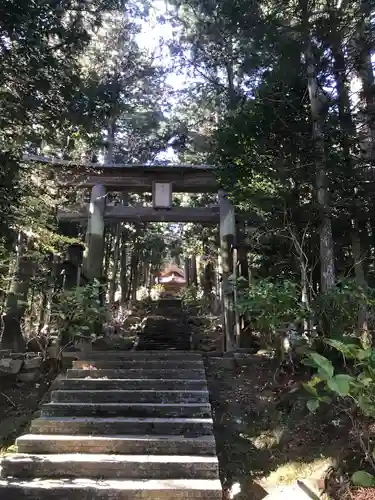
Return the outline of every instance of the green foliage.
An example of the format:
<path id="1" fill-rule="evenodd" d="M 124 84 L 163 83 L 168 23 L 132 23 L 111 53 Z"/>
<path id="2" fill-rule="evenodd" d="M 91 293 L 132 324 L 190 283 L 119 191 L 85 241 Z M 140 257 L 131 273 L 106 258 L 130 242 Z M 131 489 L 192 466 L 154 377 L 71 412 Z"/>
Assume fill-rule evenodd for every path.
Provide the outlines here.
<path id="1" fill-rule="evenodd" d="M 365 290 L 361 287 L 352 279 L 345 279 L 340 282 L 334 287 L 330 288 L 327 292 L 317 295 L 312 304 L 314 311 L 316 322 L 321 325 L 329 322 L 330 336 L 341 336 L 344 331 L 347 334 L 356 332 L 359 312 L 364 306 L 370 309 L 375 305 L 374 301 L 375 291 L 371 289 Z"/>
<path id="2" fill-rule="evenodd" d="M 363 470 L 355 472 L 352 476 L 352 480 L 355 485 L 365 487 L 374 487 L 375 485 L 375 476 Z"/>
<path id="3" fill-rule="evenodd" d="M 63 291 L 58 294 L 51 321 L 54 328 L 61 338 L 64 334 L 72 340 L 82 338 L 89 341 L 94 341 L 101 333 L 98 329 L 98 325 L 103 325 L 106 320 L 106 307 L 102 305 L 100 300 L 101 284 L 96 279 L 92 283 L 70 290 Z"/>
<path id="4" fill-rule="evenodd" d="M 375 418 L 375 349 L 360 346 L 354 343 L 347 343 L 334 339 L 326 339 L 326 343 L 340 353 L 345 361 L 342 368 L 336 370 L 329 359 L 315 352 L 310 352 L 303 363 L 316 369 L 316 375 L 304 386 L 312 398 L 306 403 L 309 410 L 314 412 L 324 403 L 333 405 L 337 410 L 349 416 L 353 424 L 354 431 L 356 432 L 362 448 L 365 453 L 365 457 L 375 473 L 375 466 L 364 444 L 361 432 L 356 424 L 361 415 L 367 417 Z M 358 471 L 353 475 L 352 480 L 354 484 L 362 486 L 375 486 L 375 476 L 363 471 Z"/>
<path id="5" fill-rule="evenodd" d="M 307 317 L 308 313 L 300 299 L 300 291 L 298 286 L 294 282 L 287 280 L 281 280 L 275 281 L 270 278 L 258 280 L 250 285 L 249 290 L 242 290 L 239 295 L 238 306 L 240 313 L 248 313 L 250 318 L 250 324 L 252 329 L 260 334 L 266 343 L 272 346 L 279 345 L 279 334 L 285 331 L 291 323 L 297 323 Z"/>
<path id="6" fill-rule="evenodd" d="M 201 297 L 200 296 L 200 292 L 197 286 L 193 285 L 190 285 L 182 290 L 181 294 L 181 298 L 183 306 L 188 307 L 193 307 L 198 305 Z"/>

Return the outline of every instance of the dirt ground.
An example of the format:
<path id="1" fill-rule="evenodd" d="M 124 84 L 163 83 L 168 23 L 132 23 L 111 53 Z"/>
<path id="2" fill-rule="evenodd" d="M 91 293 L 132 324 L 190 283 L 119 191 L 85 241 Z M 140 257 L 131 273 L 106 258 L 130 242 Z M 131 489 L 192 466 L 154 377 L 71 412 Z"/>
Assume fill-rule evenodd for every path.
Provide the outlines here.
<path id="1" fill-rule="evenodd" d="M 46 394 L 50 385 L 50 376 L 38 382 L 17 382 L 13 379 L 1 378 L 0 381 L 0 450 L 4 451 L 7 447 L 13 443 L 15 439 L 29 423 L 38 409 L 39 404 Z"/>
<path id="2" fill-rule="evenodd" d="M 239 368 L 229 366 L 219 358 L 207 358 L 206 367 L 214 418 L 215 435 L 217 444 L 221 478 L 228 497 L 238 500 L 261 500 L 280 485 L 290 484 L 300 480 L 313 485 L 312 491 L 329 492 L 325 497 L 346 500 L 375 500 L 375 489 L 363 489 L 349 491 L 348 475 L 362 467 L 362 454 L 356 451 L 356 444 L 351 440 L 349 423 L 341 420 L 326 406 L 313 415 L 306 410 L 307 394 L 300 388 L 301 382 L 307 376 L 302 374 L 274 379 L 275 369 L 274 361 L 266 357 L 253 355 L 249 366 Z"/>

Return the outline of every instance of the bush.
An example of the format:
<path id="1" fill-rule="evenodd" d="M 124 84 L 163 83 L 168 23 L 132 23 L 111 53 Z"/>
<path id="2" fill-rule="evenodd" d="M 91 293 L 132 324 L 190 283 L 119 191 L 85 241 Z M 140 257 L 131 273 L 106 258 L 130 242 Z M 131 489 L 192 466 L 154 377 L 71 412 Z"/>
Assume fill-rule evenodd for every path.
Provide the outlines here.
<path id="1" fill-rule="evenodd" d="M 52 315 L 52 324 L 58 335 L 60 340 L 60 344 L 65 345 L 75 340 L 82 339 L 93 341 L 97 339 L 102 333 L 102 326 L 106 320 L 106 308 L 100 301 L 101 285 L 97 279 L 91 283 L 71 290 L 64 290 L 57 295 L 54 309 Z"/>
<path id="2" fill-rule="evenodd" d="M 358 439 L 362 451 L 370 469 L 373 475 L 366 471 L 357 471 L 352 477 L 352 481 L 358 486 L 375 486 L 375 450 L 369 447 L 370 440 L 366 436 L 360 421 L 365 417 L 375 418 L 375 350 L 371 348 L 352 343 L 340 341 L 333 339 L 325 339 L 327 344 L 339 352 L 345 361 L 341 369 L 335 369 L 330 360 L 316 352 L 311 352 L 304 361 L 305 364 L 316 369 L 316 375 L 305 386 L 311 397 L 307 404 L 309 411 L 314 412 L 323 404 L 333 405 L 339 414 L 347 415 L 352 423 L 354 433 Z"/>
<path id="3" fill-rule="evenodd" d="M 203 299 L 203 293 L 198 287 L 194 285 L 190 285 L 182 290 L 181 294 L 181 298 L 182 304 L 184 308 L 190 310 L 194 309 L 197 314 L 203 313 L 206 308 L 207 304 L 206 305 Z"/>
<path id="4" fill-rule="evenodd" d="M 337 283 L 336 286 L 332 287 L 326 292 L 318 295 L 311 305 L 314 312 L 315 320 L 320 330 L 321 334 L 326 334 L 332 337 L 340 336 L 344 333 L 349 334 L 355 333 L 357 329 L 360 310 L 365 307 L 370 308 L 373 306 L 373 291 L 369 290 L 365 292 L 353 279 L 346 279 Z"/>
<path id="5" fill-rule="evenodd" d="M 295 325 L 301 322 L 310 315 L 301 301 L 301 296 L 299 288 L 296 284 L 288 280 L 280 281 L 273 281 L 270 279 L 261 279 L 254 283 L 247 289 L 238 289 L 238 307 L 240 314 L 247 314 L 249 318 L 250 328 L 260 336 L 260 341 L 267 347 L 271 347 L 278 350 L 284 333 L 289 329 L 291 324 Z"/>

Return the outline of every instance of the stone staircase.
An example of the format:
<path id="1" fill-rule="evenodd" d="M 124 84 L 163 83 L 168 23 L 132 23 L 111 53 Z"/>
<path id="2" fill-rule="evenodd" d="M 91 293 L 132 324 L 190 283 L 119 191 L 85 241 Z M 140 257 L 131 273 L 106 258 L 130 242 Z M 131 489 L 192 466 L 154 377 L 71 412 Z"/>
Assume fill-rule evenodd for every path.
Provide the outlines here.
<path id="1" fill-rule="evenodd" d="M 139 333 L 136 350 L 173 350 L 190 350 L 191 346 L 191 328 L 182 307 L 181 300 L 176 298 L 165 298 L 157 301 L 153 314 L 145 319 L 143 331 Z"/>
<path id="2" fill-rule="evenodd" d="M 196 352 L 173 351 L 123 351 L 95 352 L 73 362 L 73 368 L 67 371 L 66 378 L 59 378 L 54 383 L 50 402 L 41 406 L 41 416 L 31 423 L 30 433 L 17 438 L 17 454 L 6 455 L 1 462 L 0 500 L 18 499 L 39 500 L 73 499 L 86 500 L 186 500 L 191 499 L 218 500 L 222 498 L 209 398 L 202 358 Z"/>

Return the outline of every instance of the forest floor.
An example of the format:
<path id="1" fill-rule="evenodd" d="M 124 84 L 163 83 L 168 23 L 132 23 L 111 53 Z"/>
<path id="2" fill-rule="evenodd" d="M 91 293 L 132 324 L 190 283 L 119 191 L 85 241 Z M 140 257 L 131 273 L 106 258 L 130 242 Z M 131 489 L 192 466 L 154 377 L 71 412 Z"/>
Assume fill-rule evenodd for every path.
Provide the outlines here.
<path id="1" fill-rule="evenodd" d="M 350 423 L 339 419 L 327 405 L 315 414 L 310 414 L 306 407 L 307 394 L 300 388 L 304 375 L 285 376 L 283 380 L 274 381 L 275 367 L 274 361 L 267 356 L 253 355 L 250 365 L 239 368 L 223 363 L 223 359 L 207 357 L 206 367 L 214 418 L 215 435 L 217 444 L 221 478 L 228 497 L 237 500 L 260 500 L 280 487 L 300 480 L 319 495 L 325 490 L 330 493 L 325 497 L 343 500 L 375 500 L 375 489 L 349 491 L 347 476 L 365 465 L 361 461 L 363 456 L 352 437 Z M 337 468 L 344 472 L 338 473 Z M 327 469 L 332 473 L 327 475 Z"/>
<path id="2" fill-rule="evenodd" d="M 49 389 L 51 381 L 49 377 L 39 382 L 18 382 L 1 377 L 0 388 L 0 453 L 6 451 L 9 446 L 13 444 L 15 439 L 19 436 L 28 425 L 35 415 L 41 402 L 44 398 Z"/>

